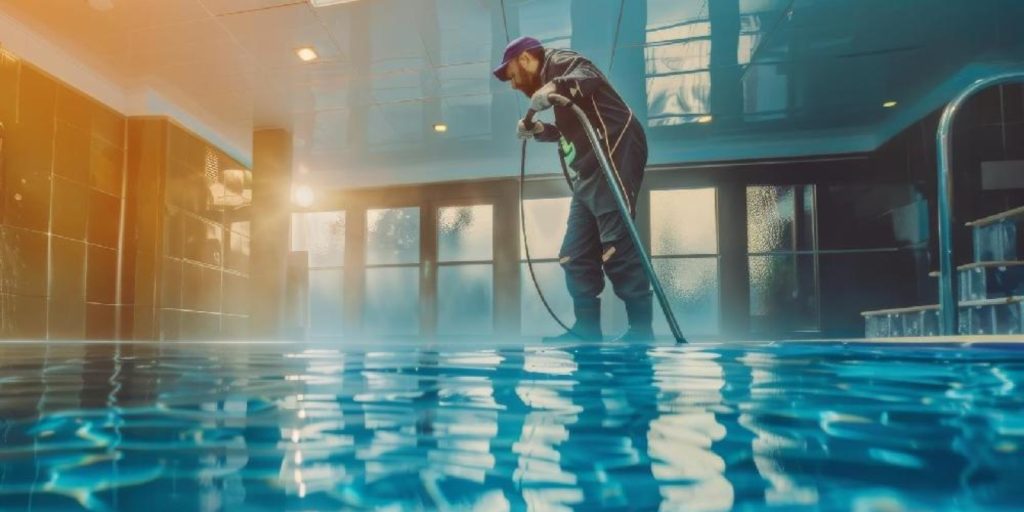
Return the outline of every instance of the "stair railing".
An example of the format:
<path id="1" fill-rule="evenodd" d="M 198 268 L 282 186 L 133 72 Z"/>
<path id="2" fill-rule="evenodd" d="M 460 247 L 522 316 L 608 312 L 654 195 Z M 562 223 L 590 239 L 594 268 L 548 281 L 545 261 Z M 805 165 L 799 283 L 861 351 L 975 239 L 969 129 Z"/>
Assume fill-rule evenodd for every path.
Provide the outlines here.
<path id="1" fill-rule="evenodd" d="M 986 87 L 1016 82 L 1024 82 L 1024 70 L 996 74 L 976 80 L 955 97 L 946 107 L 939 123 L 936 137 L 938 157 L 938 221 L 937 219 L 940 265 L 939 288 L 940 320 L 939 329 L 941 335 L 952 335 L 957 334 L 959 312 L 957 299 L 952 236 L 953 188 L 951 167 L 952 139 L 952 125 L 959 111 L 965 102 L 975 94 Z"/>

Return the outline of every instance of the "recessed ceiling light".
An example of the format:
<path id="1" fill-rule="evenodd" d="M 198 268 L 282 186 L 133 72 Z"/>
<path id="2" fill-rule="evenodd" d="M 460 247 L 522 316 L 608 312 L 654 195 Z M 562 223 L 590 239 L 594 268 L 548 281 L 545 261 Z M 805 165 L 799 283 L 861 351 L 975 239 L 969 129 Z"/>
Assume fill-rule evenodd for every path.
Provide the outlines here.
<path id="1" fill-rule="evenodd" d="M 315 7 L 323 7 L 333 5 L 349 3 L 353 2 L 358 0 L 310 0 L 310 3 Z"/>
<path id="2" fill-rule="evenodd" d="M 697 118 L 697 122 L 703 124 L 711 123 L 713 120 L 713 116 L 709 115 L 705 115 Z"/>
<path id="3" fill-rule="evenodd" d="M 883 105 L 884 108 L 892 108 L 898 105 L 896 101 L 889 100 L 891 101 L 886 101 Z"/>
<path id="4" fill-rule="evenodd" d="M 309 62 L 317 59 L 318 55 L 314 49 L 310 47 L 296 49 L 296 53 L 300 59 L 306 62 Z"/>
<path id="5" fill-rule="evenodd" d="M 447 124 L 441 123 L 437 123 L 433 125 L 433 127 L 434 131 L 438 133 L 443 133 L 447 132 L 448 128 Z"/>

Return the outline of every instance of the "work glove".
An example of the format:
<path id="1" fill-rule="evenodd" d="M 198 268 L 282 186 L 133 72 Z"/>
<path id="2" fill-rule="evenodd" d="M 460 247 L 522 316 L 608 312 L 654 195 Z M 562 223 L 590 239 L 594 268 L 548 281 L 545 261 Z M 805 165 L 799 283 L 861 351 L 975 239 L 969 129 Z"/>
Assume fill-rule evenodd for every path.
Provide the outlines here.
<path id="1" fill-rule="evenodd" d="M 557 94 L 557 90 L 556 86 L 553 82 L 549 82 L 535 92 L 531 98 L 531 110 L 538 112 L 546 110 L 553 105 L 564 106 L 570 104 L 569 99 Z"/>
<path id="2" fill-rule="evenodd" d="M 540 122 L 533 122 L 533 125 L 531 129 L 527 128 L 523 120 L 518 120 L 516 130 L 517 136 L 520 140 L 531 139 L 543 132 L 544 128 Z"/>

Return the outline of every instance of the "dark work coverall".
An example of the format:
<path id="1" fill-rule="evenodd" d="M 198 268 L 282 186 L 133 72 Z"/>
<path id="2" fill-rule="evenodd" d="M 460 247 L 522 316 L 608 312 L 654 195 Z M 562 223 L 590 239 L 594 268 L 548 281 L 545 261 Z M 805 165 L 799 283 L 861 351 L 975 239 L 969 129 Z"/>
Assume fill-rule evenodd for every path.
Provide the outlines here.
<path id="1" fill-rule="evenodd" d="M 571 108 L 554 106 L 555 126 L 544 124 L 544 130 L 535 137 L 538 141 L 559 142 L 559 149 L 568 167 L 573 194 L 565 237 L 559 255 L 579 323 L 584 318 L 597 318 L 599 330 L 599 295 L 604 287 L 602 267 L 612 283 L 615 294 L 625 302 L 631 326 L 649 329 L 651 318 L 651 285 L 616 204 L 608 183 L 584 130 Z M 646 137 L 640 122 L 603 75 L 590 61 L 574 51 L 547 49 L 541 71 L 541 83 L 554 82 L 559 94 L 569 99 L 583 110 L 597 133 L 612 166 L 617 185 L 623 190 L 632 215 L 636 213 L 636 202 L 648 156 Z"/>

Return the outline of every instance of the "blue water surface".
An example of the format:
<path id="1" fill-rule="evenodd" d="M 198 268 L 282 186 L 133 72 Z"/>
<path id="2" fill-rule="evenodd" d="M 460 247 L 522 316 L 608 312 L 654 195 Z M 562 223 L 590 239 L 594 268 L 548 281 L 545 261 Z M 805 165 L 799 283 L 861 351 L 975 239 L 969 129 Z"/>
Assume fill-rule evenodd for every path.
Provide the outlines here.
<path id="1" fill-rule="evenodd" d="M 370 345 L 343 348 L 289 344 L 0 344 L 0 509 L 7 510 L 469 510 L 841 510 L 864 511 L 943 510 L 1020 510 L 1024 505 L 1024 350 L 998 347 L 888 346 L 831 343 L 767 344 L 525 346 L 460 344 Z"/>

